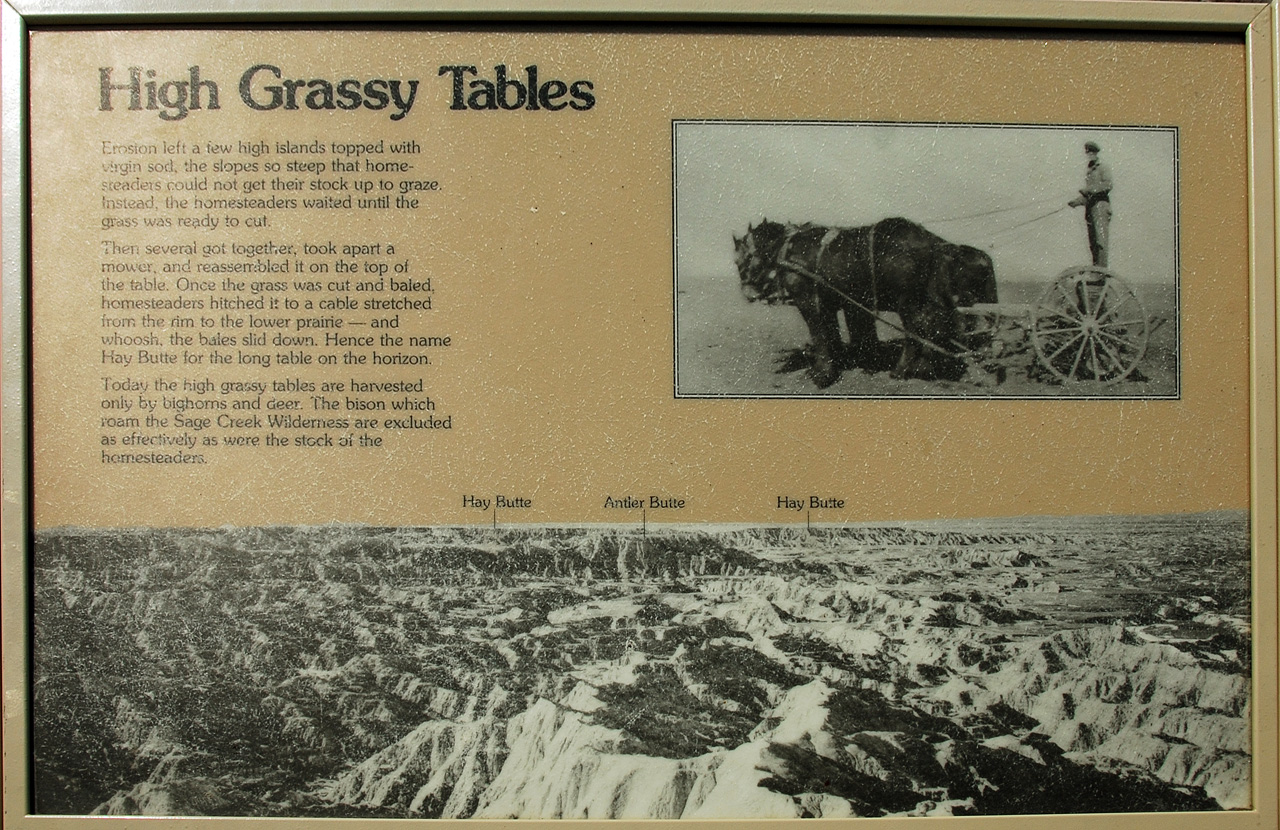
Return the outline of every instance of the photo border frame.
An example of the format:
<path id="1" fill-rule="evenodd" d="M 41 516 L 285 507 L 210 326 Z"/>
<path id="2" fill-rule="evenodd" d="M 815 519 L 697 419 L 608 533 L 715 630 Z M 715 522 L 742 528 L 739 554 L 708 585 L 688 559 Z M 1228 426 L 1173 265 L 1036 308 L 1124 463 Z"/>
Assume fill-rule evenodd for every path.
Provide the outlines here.
<path id="1" fill-rule="evenodd" d="M 674 343 L 673 393 L 676 399 L 705 400 L 758 400 L 765 399 L 799 401 L 832 400 L 946 400 L 1041 401 L 1054 400 L 1133 401 L 1182 400 L 1181 220 L 1178 127 L 1161 125 L 1111 124 L 1093 127 L 1084 124 L 896 121 L 839 119 L 676 118 L 672 120 L 672 184 Z M 696 129 L 736 128 L 764 133 L 773 129 L 830 129 L 838 131 L 879 130 L 889 128 L 896 130 L 994 131 L 1046 133 L 1091 130 L 1098 138 L 1108 142 L 1115 133 L 1165 133 L 1171 137 L 1170 162 L 1172 205 L 1169 229 L 1172 239 L 1172 285 L 1174 314 L 1169 322 L 1174 330 L 1173 377 L 1169 391 L 1137 395 L 1125 395 L 1110 391 L 1118 387 L 1110 380 L 1104 389 L 1087 394 L 1010 394 L 961 380 L 957 389 L 881 393 L 848 391 L 836 392 L 825 387 L 773 392 L 760 388 L 727 390 L 683 388 L 680 367 L 697 360 L 696 348 L 690 350 L 695 355 L 682 360 L 681 286 L 680 213 L 680 132 L 682 127 Z M 876 309 L 862 306 L 861 310 L 875 319 L 877 327 L 897 330 L 900 338 L 916 338 L 891 320 L 883 321 Z M 1050 270 L 1042 275 L 1038 288 L 1050 284 Z M 1044 368 L 1035 356 L 1030 359 L 1034 368 Z M 1001 320 L 1018 319 L 1015 313 L 1007 312 Z M 1132 373 L 1142 357 L 1133 361 Z M 1143 344 L 1149 359 L 1149 344 Z"/>
<path id="2" fill-rule="evenodd" d="M 1280 91 L 1280 0 L 1259 3 L 1098 0 L 928 0 L 816 0 L 798 9 L 786 0 L 663 0 L 617 4 L 602 0 L 483 0 L 478 3 L 334 0 L 197 0 L 0 0 L 0 83 L 3 99 L 0 127 L 0 283 L 2 287 L 0 388 L 3 398 L 2 594 L 0 601 L 3 642 L 3 827 L 36 829 L 96 827 L 103 819 L 29 815 L 28 722 L 29 653 L 28 558 L 32 536 L 30 369 L 29 148 L 26 133 L 27 35 L 32 26 L 138 27 L 402 24 L 446 26 L 561 23 L 577 26 L 640 25 L 773 24 L 962 27 L 992 32 L 1017 27 L 1068 29 L 1083 33 L 1124 30 L 1138 33 L 1229 34 L 1243 39 L 1246 61 L 1250 291 L 1250 508 L 1253 538 L 1254 724 L 1253 810 L 1223 813 L 1125 814 L 1110 821 L 1134 828 L 1190 827 L 1231 830 L 1275 827 L 1278 819 L 1277 672 L 1277 283 L 1278 190 L 1277 102 Z M 825 820 L 843 827 L 858 822 L 885 829 L 957 821 L 986 827 L 1052 828 L 1095 825 L 1103 815 L 1007 816 L 976 819 L 907 819 Z M 110 819 L 132 827 L 161 820 L 166 827 L 207 827 L 209 821 L 256 828 L 320 824 L 340 830 L 370 826 L 366 819 L 138 819 Z M 680 827 L 811 826 L 812 820 L 662 821 Z M 480 823 L 486 826 L 536 828 L 560 822 L 524 820 Z M 654 826 L 656 822 L 607 822 L 607 827 Z"/>

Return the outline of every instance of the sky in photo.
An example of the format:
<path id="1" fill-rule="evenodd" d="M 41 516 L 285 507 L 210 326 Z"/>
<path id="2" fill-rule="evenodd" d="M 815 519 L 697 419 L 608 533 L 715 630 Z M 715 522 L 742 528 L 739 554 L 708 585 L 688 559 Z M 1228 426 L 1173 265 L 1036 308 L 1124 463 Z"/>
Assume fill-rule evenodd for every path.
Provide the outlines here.
<path id="1" fill-rule="evenodd" d="M 949 241 L 976 246 L 992 254 L 1000 281 L 1046 281 L 1070 266 L 1091 263 L 1082 208 L 1066 207 L 1083 185 L 1085 169 L 1084 141 L 1095 140 L 1113 175 L 1110 270 L 1132 282 L 1174 285 L 1177 259 L 1177 143 L 1174 129 L 781 122 L 678 122 L 675 127 L 677 269 L 681 285 L 735 275 L 732 238 L 763 219 L 844 227 L 866 225 L 893 215 L 915 220 Z"/>

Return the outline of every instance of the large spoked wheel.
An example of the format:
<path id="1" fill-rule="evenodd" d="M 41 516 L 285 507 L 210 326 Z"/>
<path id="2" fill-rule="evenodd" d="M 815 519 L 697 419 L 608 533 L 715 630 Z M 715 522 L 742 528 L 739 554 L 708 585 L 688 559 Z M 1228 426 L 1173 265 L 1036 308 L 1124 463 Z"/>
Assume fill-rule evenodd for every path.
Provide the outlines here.
<path id="1" fill-rule="evenodd" d="M 1039 363 L 1053 375 L 1064 381 L 1095 380 L 1110 384 L 1128 377 L 1144 357 L 1149 339 L 1149 319 L 1138 297 L 1124 281 L 1102 268 L 1091 266 L 1070 268 L 1058 275 L 1033 310 L 1031 336 Z"/>

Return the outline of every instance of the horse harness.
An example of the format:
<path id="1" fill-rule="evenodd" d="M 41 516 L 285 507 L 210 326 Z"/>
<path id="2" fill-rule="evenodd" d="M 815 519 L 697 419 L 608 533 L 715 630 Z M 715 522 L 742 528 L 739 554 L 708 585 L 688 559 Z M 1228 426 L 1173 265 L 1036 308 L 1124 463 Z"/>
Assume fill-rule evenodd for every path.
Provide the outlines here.
<path id="1" fill-rule="evenodd" d="M 867 226 L 867 256 L 872 298 L 870 309 L 852 298 L 819 275 L 821 271 L 823 258 L 834 241 L 845 229 L 837 228 L 827 229 L 820 243 L 812 271 L 787 258 L 792 240 L 802 229 L 793 229 L 786 237 L 778 252 L 776 262 L 777 267 L 771 275 L 772 280 L 777 286 L 777 291 L 785 297 L 785 289 L 776 274 L 779 269 L 788 270 L 801 275 L 832 291 L 842 298 L 879 319 L 878 280 L 876 272 L 875 237 L 876 224 Z"/>
<path id="2" fill-rule="evenodd" d="M 955 343 L 962 351 L 958 353 L 950 351 L 890 320 L 880 315 L 878 301 L 878 282 L 875 266 L 875 223 L 868 227 L 868 266 L 872 291 L 872 306 L 868 307 L 840 289 L 819 273 L 823 256 L 841 230 L 836 228 L 828 229 L 821 242 L 812 270 L 788 259 L 787 254 L 791 241 L 799 230 L 793 230 L 784 241 L 778 252 L 775 271 L 771 275 L 779 293 L 785 297 L 786 293 L 781 280 L 776 277 L 777 270 L 784 269 L 803 276 L 837 295 L 857 309 L 870 315 L 875 321 L 880 322 L 922 345 L 948 357 L 963 357 L 971 353 L 961 344 Z"/>

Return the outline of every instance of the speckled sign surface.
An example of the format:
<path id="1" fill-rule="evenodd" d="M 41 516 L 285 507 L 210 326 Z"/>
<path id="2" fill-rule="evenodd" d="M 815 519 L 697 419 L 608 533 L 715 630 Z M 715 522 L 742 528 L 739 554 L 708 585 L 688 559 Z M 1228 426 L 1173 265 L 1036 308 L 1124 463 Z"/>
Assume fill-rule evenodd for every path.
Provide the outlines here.
<path id="1" fill-rule="evenodd" d="M 853 26 L 796 27 L 472 26 L 39 29 L 30 31 L 32 462 L 30 788 L 33 814 L 310 818 L 753 819 L 1131 813 L 1257 817 L 1256 576 L 1251 406 L 1258 404 L 1251 291 L 1248 49 L 1239 35 Z"/>

